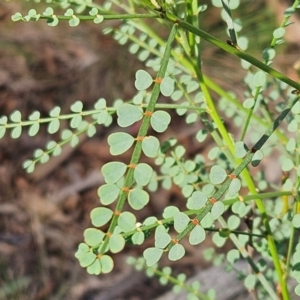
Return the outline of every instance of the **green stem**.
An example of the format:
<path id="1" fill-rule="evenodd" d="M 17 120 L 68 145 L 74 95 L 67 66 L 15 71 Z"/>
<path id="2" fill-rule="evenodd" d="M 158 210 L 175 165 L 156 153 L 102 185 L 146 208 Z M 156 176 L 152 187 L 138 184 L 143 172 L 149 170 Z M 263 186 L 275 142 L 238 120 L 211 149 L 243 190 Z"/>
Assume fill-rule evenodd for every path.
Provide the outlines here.
<path id="1" fill-rule="evenodd" d="M 177 23 L 179 27 L 187 30 L 202 38 L 227 52 L 232 54 L 242 59 L 247 61 L 258 68 L 262 70 L 281 81 L 286 83 L 290 86 L 296 88 L 294 89 L 300 90 L 300 84 L 294 81 L 286 76 L 282 73 L 268 66 L 251 55 L 241 50 L 227 44 L 209 34 L 202 30 L 184 21 L 172 17 L 172 20 L 168 15 L 169 21 Z"/>
<path id="2" fill-rule="evenodd" d="M 142 139 L 146 136 L 148 129 L 150 125 L 150 119 L 153 112 L 160 93 L 160 84 L 161 80 L 165 75 L 171 53 L 172 44 L 175 38 L 178 25 L 174 24 L 169 36 L 159 71 L 158 71 L 154 86 L 152 91 L 150 100 L 140 128 L 137 137 L 137 141 L 133 151 L 131 160 L 129 164 L 133 166 L 138 163 L 142 152 Z M 130 167 L 126 174 L 125 178 L 124 187 L 121 191 L 119 197 L 115 210 L 117 213 L 113 217 L 108 230 L 108 233 L 113 233 L 114 228 L 116 227 L 119 214 L 122 210 L 125 203 L 128 195 L 128 191 L 132 186 L 134 182 L 134 169 Z M 101 248 L 100 254 L 106 252 L 108 242 L 108 238 L 106 238 Z"/>

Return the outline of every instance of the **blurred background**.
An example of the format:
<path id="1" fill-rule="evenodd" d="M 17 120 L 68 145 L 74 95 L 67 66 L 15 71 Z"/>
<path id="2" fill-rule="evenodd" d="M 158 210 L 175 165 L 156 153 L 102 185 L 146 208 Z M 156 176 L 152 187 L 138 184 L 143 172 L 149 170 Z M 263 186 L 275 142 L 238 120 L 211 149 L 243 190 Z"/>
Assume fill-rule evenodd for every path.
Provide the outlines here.
<path id="1" fill-rule="evenodd" d="M 154 299 L 171 287 L 161 287 L 158 282 L 134 271 L 125 263 L 126 255 L 141 256 L 144 247 L 128 246 L 122 253 L 114 256 L 116 266 L 114 272 L 103 276 L 90 276 L 79 266 L 74 254 L 83 238 L 83 230 L 91 226 L 89 212 L 100 204 L 96 190 L 102 182 L 100 171 L 102 165 L 111 160 L 105 138 L 114 130 L 114 125 L 107 128 L 100 128 L 93 138 L 82 137 L 76 148 L 65 147 L 61 156 L 44 165 L 38 166 L 33 174 L 28 175 L 22 169 L 22 161 L 31 158 L 34 149 L 43 148 L 50 139 L 59 140 L 59 134 L 50 137 L 44 128 L 32 139 L 25 133 L 17 140 L 11 139 L 8 132 L 0 142 L 0 299 L 106 299 Z M 54 106 L 60 106 L 63 113 L 68 113 L 70 105 L 77 100 L 82 100 L 86 109 L 92 108 L 98 98 L 103 97 L 110 103 L 119 98 L 126 100 L 135 95 L 134 80 L 135 72 L 144 65 L 127 51 L 128 46 L 121 46 L 109 35 L 102 35 L 103 25 L 90 24 L 82 22 L 78 27 L 72 28 L 62 21 L 57 27 L 50 27 L 42 20 L 36 23 L 12 22 L 10 16 L 19 11 L 25 13 L 32 7 L 41 12 L 46 5 L 16 0 L 0 3 L 0 116 L 9 114 L 20 109 L 24 120 L 36 109 L 45 117 Z M 262 50 L 270 44 L 273 30 L 282 22 L 284 10 L 292 1 L 256 1 L 246 0 L 234 14 L 242 19 L 243 29 L 242 34 L 249 38 L 249 52 L 260 59 Z M 203 43 L 204 71 L 226 90 L 233 90 L 237 95 L 243 96 L 243 72 L 239 60 L 225 54 L 213 46 Z M 295 17 L 296 24 L 287 28 L 286 43 L 278 47 L 274 66 L 291 78 L 298 81 L 297 64 L 299 57 L 300 33 L 299 20 Z M 149 215 L 161 215 L 161 208 L 169 204 L 183 206 L 180 190 L 173 188 L 169 191 L 160 190 L 145 210 L 138 212 L 141 221 Z M 188 254 L 181 262 L 172 265 L 175 271 L 192 275 L 209 265 L 198 255 L 210 242 L 206 240 L 206 244 L 189 249 Z M 161 139 L 168 138 L 176 131 L 180 140 L 189 150 L 188 156 L 205 150 L 204 146 L 191 139 L 193 132 L 178 124 L 184 124 L 178 116 Z M 202 23 L 205 30 L 226 41 L 226 25 L 220 18 L 218 10 L 207 0 L 208 10 L 202 14 Z M 122 159 L 128 162 L 129 154 L 123 154 Z M 113 21 L 112 26 L 118 26 L 119 22 Z M 132 127 L 133 134 L 138 129 Z"/>

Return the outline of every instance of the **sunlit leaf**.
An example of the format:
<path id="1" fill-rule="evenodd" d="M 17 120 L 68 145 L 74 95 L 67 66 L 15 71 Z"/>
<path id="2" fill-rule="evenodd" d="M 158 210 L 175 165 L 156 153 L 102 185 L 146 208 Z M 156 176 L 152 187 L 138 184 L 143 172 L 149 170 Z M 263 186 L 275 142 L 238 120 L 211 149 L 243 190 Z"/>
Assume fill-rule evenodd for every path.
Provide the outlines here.
<path id="1" fill-rule="evenodd" d="M 110 135 L 109 134 L 108 141 L 108 142 L 110 146 L 110 153 L 113 155 L 118 155 L 123 153 L 127 151 L 132 145 L 134 143 L 134 139 L 130 134 L 122 132 L 118 132 Z"/>
<path id="2" fill-rule="evenodd" d="M 185 251 L 184 247 L 180 244 L 175 244 L 170 250 L 168 256 L 168 258 L 172 261 L 176 261 L 180 259 L 184 256 L 185 252 Z"/>
<path id="3" fill-rule="evenodd" d="M 136 73 L 135 78 L 136 76 L 135 85 L 136 89 L 139 90 L 145 90 L 150 87 L 151 83 L 152 85 L 153 80 L 151 76 L 147 71 L 143 70 L 138 70 Z"/>
<path id="4" fill-rule="evenodd" d="M 104 207 L 99 207 L 93 209 L 90 214 L 92 224 L 97 227 L 99 227 L 105 225 L 111 218 L 113 214 L 113 212 L 111 209 Z"/>

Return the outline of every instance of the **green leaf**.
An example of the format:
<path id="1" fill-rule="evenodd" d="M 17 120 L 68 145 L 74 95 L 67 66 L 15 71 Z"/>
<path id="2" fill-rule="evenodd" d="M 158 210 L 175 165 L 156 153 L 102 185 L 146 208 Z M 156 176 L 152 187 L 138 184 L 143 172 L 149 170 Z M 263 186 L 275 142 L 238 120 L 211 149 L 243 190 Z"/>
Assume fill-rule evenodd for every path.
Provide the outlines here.
<path id="1" fill-rule="evenodd" d="M 257 150 L 252 158 L 251 165 L 254 167 L 258 166 L 261 161 L 262 160 L 264 156 L 262 151 L 261 150 Z"/>
<path id="2" fill-rule="evenodd" d="M 80 22 L 80 19 L 74 15 L 73 15 L 71 19 L 69 21 L 69 26 L 74 27 L 78 26 Z"/>
<path id="3" fill-rule="evenodd" d="M 102 272 L 102 273 L 106 274 L 111 272 L 113 270 L 114 264 L 114 263 L 111 257 L 107 255 L 103 255 L 102 257 L 101 255 L 100 261 Z"/>
<path id="4" fill-rule="evenodd" d="M 211 213 L 213 219 L 215 220 L 219 218 L 224 212 L 225 211 L 225 207 L 223 203 L 220 201 L 219 201 L 215 203 L 212 208 Z"/>
<path id="5" fill-rule="evenodd" d="M 235 155 L 237 158 L 241 158 L 245 157 L 246 153 L 247 155 L 248 149 L 246 145 L 246 144 L 243 143 L 245 142 L 240 141 L 235 144 Z"/>
<path id="6" fill-rule="evenodd" d="M 164 232 L 160 232 L 156 231 L 155 236 L 155 247 L 163 249 L 170 243 L 171 239 L 170 235 L 168 233 Z"/>
<path id="7" fill-rule="evenodd" d="M 196 225 L 191 232 L 189 238 L 189 243 L 192 245 L 196 245 L 200 243 L 205 240 L 206 234 L 205 230 L 200 226 L 198 225 Z"/>
<path id="8" fill-rule="evenodd" d="M 84 239 L 86 244 L 93 247 L 99 245 L 102 241 L 105 235 L 105 233 L 100 230 L 93 228 L 89 228 L 84 231 Z"/>
<path id="9" fill-rule="evenodd" d="M 82 112 L 83 107 L 83 103 L 82 102 L 78 100 L 77 102 L 76 100 L 76 102 L 72 104 L 70 108 L 72 112 L 78 113 Z"/>
<path id="10" fill-rule="evenodd" d="M 236 178 L 234 178 L 231 182 L 228 190 L 228 194 L 230 197 L 234 197 L 239 192 L 241 188 L 241 183 L 240 179 Z"/>
<path id="11" fill-rule="evenodd" d="M 52 19 L 48 19 L 47 21 L 47 25 L 51 27 L 54 27 L 58 25 L 59 21 L 59 19 L 54 15 L 53 14 Z"/>
<path id="12" fill-rule="evenodd" d="M 4 127 L 7 123 L 8 119 L 6 116 L 2 116 L 0 119 L 0 125 L 4 125 Z"/>
<path id="13" fill-rule="evenodd" d="M 263 52 L 263 59 L 267 61 L 271 61 L 276 55 L 276 51 L 272 48 L 269 47 L 269 48 L 264 49 Z"/>
<path id="14" fill-rule="evenodd" d="M 10 116 L 11 121 L 17 123 L 21 122 L 21 112 L 17 110 L 15 110 Z"/>
<path id="15" fill-rule="evenodd" d="M 167 206 L 164 210 L 162 215 L 164 219 L 165 218 L 171 218 L 175 216 L 176 214 L 180 212 L 178 208 L 179 207 L 173 206 Z"/>
<path id="16" fill-rule="evenodd" d="M 277 39 L 279 39 L 283 37 L 285 33 L 285 29 L 281 27 L 276 29 L 273 31 L 273 37 Z"/>
<path id="17" fill-rule="evenodd" d="M 246 207 L 244 202 L 236 201 L 238 202 L 235 202 L 232 206 L 232 211 L 240 216 L 244 215 L 245 211 L 246 211 Z"/>
<path id="18" fill-rule="evenodd" d="M 0 124 L 0 139 L 4 136 L 6 131 L 6 127 L 5 126 L 1 126 Z"/>
<path id="19" fill-rule="evenodd" d="M 24 170 L 25 168 L 28 173 L 32 173 L 33 172 L 35 168 L 35 164 L 34 161 L 30 160 L 26 160 L 25 162 L 24 160 L 23 166 Z"/>
<path id="20" fill-rule="evenodd" d="M 119 155 L 125 152 L 132 146 L 134 142 L 134 138 L 130 135 L 127 133 L 122 132 L 118 132 L 116 133 L 110 134 L 108 138 L 108 143 L 110 146 L 110 153 L 113 155 Z"/>
<path id="21" fill-rule="evenodd" d="M 151 179 L 153 174 L 153 170 L 152 167 L 145 163 L 139 163 L 134 170 L 134 177 L 138 185 L 144 186 L 148 184 L 149 183 Z"/>
<path id="22" fill-rule="evenodd" d="M 187 208 L 192 210 L 194 209 L 198 209 L 202 208 L 205 204 L 208 198 L 207 197 L 204 193 L 199 191 L 195 191 L 190 198 L 188 198 L 187 204 Z"/>
<path id="23" fill-rule="evenodd" d="M 230 263 L 234 264 L 236 262 L 240 259 L 240 254 L 239 250 L 235 249 L 230 250 L 227 254 L 227 259 Z"/>
<path id="24" fill-rule="evenodd" d="M 205 228 L 207 228 L 211 227 L 214 221 L 214 219 L 212 217 L 210 212 L 208 212 L 201 221 L 201 225 Z"/>
<path id="25" fill-rule="evenodd" d="M 146 136 L 142 141 L 142 149 L 144 153 L 147 157 L 153 158 L 157 156 L 159 151 L 160 145 L 159 141 L 156 137 L 152 136 Z"/>
<path id="26" fill-rule="evenodd" d="M 163 251 L 164 250 L 152 247 L 151 248 L 147 248 L 143 253 L 143 255 L 146 261 L 146 265 L 150 267 L 157 263 L 161 257 L 163 253 Z"/>
<path id="27" fill-rule="evenodd" d="M 234 230 L 238 228 L 240 224 L 241 220 L 240 218 L 235 215 L 231 215 L 228 219 L 227 223 L 229 228 L 232 230 Z"/>
<path id="28" fill-rule="evenodd" d="M 300 284 L 298 284 L 295 288 L 294 290 L 296 295 L 300 296 Z"/>
<path id="29" fill-rule="evenodd" d="M 256 275 L 252 274 L 248 274 L 246 278 L 245 279 L 244 284 L 246 288 L 250 290 L 254 289 L 257 279 Z"/>
<path id="30" fill-rule="evenodd" d="M 101 168 L 101 171 L 103 175 L 106 182 L 106 183 L 111 184 L 113 184 L 119 181 L 120 179 L 125 173 L 127 169 L 127 165 L 121 162 L 110 162 L 106 164 Z"/>
<path id="31" fill-rule="evenodd" d="M 208 134 L 207 130 L 204 129 L 199 131 L 198 132 L 196 136 L 197 141 L 201 143 L 202 142 L 205 140 Z"/>
<path id="32" fill-rule="evenodd" d="M 101 265 L 99 259 L 96 259 L 92 264 L 87 267 L 87 273 L 93 275 L 99 275 L 101 272 Z"/>
<path id="33" fill-rule="evenodd" d="M 151 117 L 151 120 L 150 120 L 152 128 L 156 131 L 160 133 L 165 131 L 167 128 L 171 120 L 171 118 L 169 114 L 167 112 L 163 111 L 155 111 Z"/>
<path id="34" fill-rule="evenodd" d="M 249 109 L 253 108 L 254 104 L 255 106 L 255 102 L 254 98 L 250 98 L 246 99 L 243 103 L 243 107 Z"/>
<path id="35" fill-rule="evenodd" d="M 143 70 L 138 70 L 136 73 L 135 78 L 136 76 L 135 85 L 135 86 L 137 90 L 145 90 L 150 87 L 153 81 L 153 80 L 151 76 L 147 71 Z"/>
<path id="36" fill-rule="evenodd" d="M 71 146 L 74 147 L 79 143 L 79 139 L 77 135 L 74 135 L 71 140 L 70 143 Z"/>
<path id="37" fill-rule="evenodd" d="M 123 127 L 127 127 L 142 119 L 143 115 L 143 109 L 140 107 L 135 105 L 127 104 L 122 104 L 124 105 L 120 105 L 117 110 L 118 119 L 117 121 L 119 126 Z"/>
<path id="38" fill-rule="evenodd" d="M 175 80 L 173 78 L 169 77 L 164 77 L 160 85 L 160 90 L 162 94 L 166 97 L 167 97 L 171 96 L 174 91 Z"/>
<path id="39" fill-rule="evenodd" d="M 212 167 L 210 171 L 209 178 L 212 184 L 219 184 L 223 182 L 226 179 L 227 175 L 226 171 L 221 167 L 217 165 L 216 165 Z"/>
<path id="40" fill-rule="evenodd" d="M 190 220 L 190 219 L 187 215 L 182 212 L 178 212 L 174 217 L 174 229 L 178 232 L 180 232 L 185 229 L 185 227 L 189 224 Z"/>
<path id="41" fill-rule="evenodd" d="M 43 14 L 45 16 L 52 16 L 54 13 L 53 9 L 51 7 L 47 7 Z"/>
<path id="42" fill-rule="evenodd" d="M 89 11 L 89 15 L 94 16 L 96 16 L 98 13 L 98 9 L 94 7 L 95 8 L 93 8 Z"/>
<path id="43" fill-rule="evenodd" d="M 42 156 L 40 158 L 40 163 L 44 163 L 48 162 L 50 157 L 49 156 L 48 154 L 44 152 Z"/>
<path id="44" fill-rule="evenodd" d="M 134 233 L 132 237 L 131 238 L 133 244 L 138 245 L 144 244 L 143 243 L 145 239 L 145 236 L 143 232 L 141 231 L 137 231 L 139 232 Z"/>
<path id="45" fill-rule="evenodd" d="M 253 79 L 253 83 L 256 88 L 259 87 L 261 87 L 265 85 L 266 81 L 266 75 L 264 71 L 259 70 L 254 76 Z"/>
<path id="46" fill-rule="evenodd" d="M 16 139 L 20 137 L 22 132 L 22 126 L 17 126 L 11 130 L 10 134 L 13 139 Z"/>
<path id="47" fill-rule="evenodd" d="M 39 123 L 35 123 L 33 124 L 29 127 L 28 134 L 30 136 L 34 136 L 38 133 L 40 126 L 40 124 Z"/>
<path id="48" fill-rule="evenodd" d="M 86 252 L 88 253 L 80 253 L 82 254 L 78 255 L 78 257 L 76 256 L 78 259 L 81 267 L 87 267 L 93 263 L 96 259 L 96 255 L 95 254 L 91 252 Z"/>
<path id="49" fill-rule="evenodd" d="M 48 128 L 47 129 L 50 134 L 54 134 L 55 133 L 59 130 L 60 126 L 60 122 L 59 119 L 54 119 L 48 124 Z"/>
<path id="50" fill-rule="evenodd" d="M 78 115 L 75 115 L 70 121 L 70 127 L 73 128 L 78 128 L 82 121 L 82 117 L 79 113 Z"/>
<path id="51" fill-rule="evenodd" d="M 106 108 L 106 100 L 104 98 L 100 98 L 100 100 L 99 98 L 95 104 L 94 103 L 94 108 L 97 110 L 102 110 Z"/>
<path id="52" fill-rule="evenodd" d="M 124 248 L 125 244 L 125 240 L 121 234 L 117 233 L 113 233 L 109 238 L 109 247 L 111 252 L 113 253 L 117 253 L 121 251 Z"/>
<path id="53" fill-rule="evenodd" d="M 172 261 L 176 261 L 180 259 L 184 256 L 185 252 L 185 251 L 184 247 L 180 244 L 175 244 L 170 250 L 168 256 L 168 258 Z"/>
<path id="54" fill-rule="evenodd" d="M 292 221 L 292 225 L 296 228 L 300 228 L 300 214 L 296 214 L 295 216 L 294 214 Z"/>
<path id="55" fill-rule="evenodd" d="M 130 205 L 133 209 L 138 210 L 142 209 L 144 206 L 148 204 L 149 200 L 149 195 L 146 191 L 139 189 L 135 188 L 135 189 L 130 190 L 128 196 L 128 201 Z"/>
<path id="56" fill-rule="evenodd" d="M 95 208 L 91 211 L 90 215 L 92 224 L 97 227 L 103 226 L 104 225 L 108 223 L 108 222 L 111 218 L 113 214 L 113 212 L 111 209 L 104 207 L 98 207 L 100 208 Z"/>
<path id="57" fill-rule="evenodd" d="M 175 150 L 175 154 L 178 159 L 182 157 L 183 157 L 184 153 L 185 155 L 186 149 L 181 145 L 180 145 L 176 147 Z"/>
<path id="58" fill-rule="evenodd" d="M 104 17 L 103 15 L 98 15 L 94 18 L 93 22 L 96 24 L 100 24 L 102 21 L 103 23 Z"/>
<path id="59" fill-rule="evenodd" d="M 13 15 L 12 15 L 11 19 L 13 20 L 11 21 L 15 21 L 14 22 L 22 20 L 22 14 L 18 12 L 16 13 Z"/>
<path id="60" fill-rule="evenodd" d="M 222 237 L 223 236 L 220 236 L 219 232 L 217 232 L 214 234 L 213 235 L 212 239 L 216 246 L 219 247 L 223 247 L 226 241 L 226 238 Z"/>
<path id="61" fill-rule="evenodd" d="M 134 214 L 126 211 L 121 213 L 118 219 L 118 225 L 122 230 L 124 232 L 128 232 L 133 230 L 136 229 L 136 218 Z"/>
<path id="62" fill-rule="evenodd" d="M 285 158 L 282 163 L 282 170 L 285 172 L 287 172 L 293 169 L 294 167 L 294 162 L 289 158 Z"/>
<path id="63" fill-rule="evenodd" d="M 54 107 L 50 112 L 50 114 L 49 112 L 50 117 L 56 118 L 59 117 L 61 110 L 61 108 L 59 107 Z"/>
<path id="64" fill-rule="evenodd" d="M 40 112 L 39 111 L 35 111 L 29 116 L 29 120 L 34 121 L 38 121 L 40 118 Z"/>
<path id="65" fill-rule="evenodd" d="M 108 205 L 112 203 L 116 200 L 118 196 L 120 191 L 119 187 L 113 184 L 103 184 L 98 190 L 98 195 L 100 199 L 100 202 L 104 205 Z"/>

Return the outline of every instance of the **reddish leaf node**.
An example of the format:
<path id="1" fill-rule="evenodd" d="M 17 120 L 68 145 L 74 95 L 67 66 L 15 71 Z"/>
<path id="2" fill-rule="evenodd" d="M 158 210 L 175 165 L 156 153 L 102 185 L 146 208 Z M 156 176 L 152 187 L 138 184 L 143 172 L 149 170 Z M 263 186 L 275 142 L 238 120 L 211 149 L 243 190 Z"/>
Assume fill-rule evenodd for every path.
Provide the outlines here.
<path id="1" fill-rule="evenodd" d="M 195 225 L 199 225 L 199 220 L 195 219 L 192 219 L 191 222 Z"/>
<path id="2" fill-rule="evenodd" d="M 160 84 L 162 82 L 162 78 L 157 78 L 153 81 L 156 83 Z"/>
<path id="3" fill-rule="evenodd" d="M 130 164 L 129 163 L 128 168 L 135 169 L 136 168 L 136 164 Z"/>
<path id="4" fill-rule="evenodd" d="M 214 204 L 218 201 L 214 198 L 210 198 L 209 201 L 213 204 Z"/>
<path id="5" fill-rule="evenodd" d="M 107 232 L 106 235 L 109 239 L 112 235 L 112 233 L 111 232 Z"/>
<path id="6" fill-rule="evenodd" d="M 122 191 L 126 192 L 127 194 L 129 192 L 129 188 L 127 187 L 122 187 Z"/>
<path id="7" fill-rule="evenodd" d="M 173 240 L 172 238 L 172 242 L 175 244 L 178 244 L 178 239 L 174 238 Z"/>
<path id="8" fill-rule="evenodd" d="M 114 211 L 114 215 L 117 216 L 118 216 L 122 213 L 119 211 Z"/>
<path id="9" fill-rule="evenodd" d="M 235 179 L 237 177 L 233 174 L 229 174 L 231 175 L 228 175 L 231 180 Z"/>
<path id="10" fill-rule="evenodd" d="M 143 141 L 144 137 L 142 136 L 138 136 L 137 138 L 136 136 L 136 141 Z"/>
<path id="11" fill-rule="evenodd" d="M 150 118 L 153 114 L 153 112 L 149 111 L 145 111 L 144 114 L 144 116 L 149 116 Z"/>

